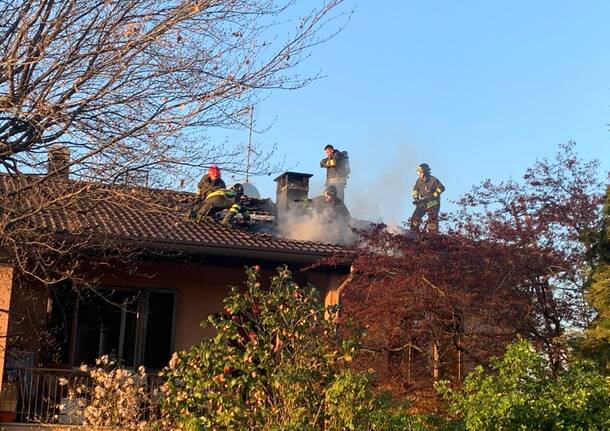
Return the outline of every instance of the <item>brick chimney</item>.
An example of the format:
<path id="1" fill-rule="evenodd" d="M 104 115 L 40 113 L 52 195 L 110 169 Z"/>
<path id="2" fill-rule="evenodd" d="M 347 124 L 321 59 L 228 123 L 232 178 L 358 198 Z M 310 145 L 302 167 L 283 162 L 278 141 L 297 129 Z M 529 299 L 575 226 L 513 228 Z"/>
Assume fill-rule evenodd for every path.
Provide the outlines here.
<path id="1" fill-rule="evenodd" d="M 48 153 L 48 175 L 55 175 L 61 179 L 69 179 L 70 151 L 67 147 L 60 145 L 56 145 L 49 148 Z"/>
<path id="2" fill-rule="evenodd" d="M 296 201 L 301 201 L 308 198 L 309 186 L 309 179 L 313 174 L 292 172 L 285 172 L 273 180 L 277 182 L 276 196 L 277 218 L 277 223 L 280 224 L 285 220 L 287 214 L 292 208 L 296 208 L 300 206 Z"/>

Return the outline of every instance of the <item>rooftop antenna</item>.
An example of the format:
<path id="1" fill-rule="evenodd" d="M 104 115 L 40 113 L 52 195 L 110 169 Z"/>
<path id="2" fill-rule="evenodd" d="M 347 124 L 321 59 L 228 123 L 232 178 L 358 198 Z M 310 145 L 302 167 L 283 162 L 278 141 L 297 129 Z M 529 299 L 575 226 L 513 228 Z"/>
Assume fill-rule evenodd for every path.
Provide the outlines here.
<path id="1" fill-rule="evenodd" d="M 246 165 L 245 176 L 245 180 L 243 184 L 245 194 L 251 198 L 260 199 L 261 197 L 260 193 L 254 185 L 249 181 L 249 177 L 251 165 L 251 154 L 256 153 L 252 148 L 253 119 L 254 105 L 249 105 L 243 110 L 250 114 L 249 129 L 249 136 L 247 148 Z"/>
<path id="2" fill-rule="evenodd" d="M 253 119 L 254 106 L 249 104 L 248 108 L 250 115 L 249 132 L 249 136 L 247 150 L 246 172 L 245 181 L 247 184 L 249 181 L 250 159 L 250 157 L 252 149 L 251 144 L 252 146 L 252 141 Z"/>

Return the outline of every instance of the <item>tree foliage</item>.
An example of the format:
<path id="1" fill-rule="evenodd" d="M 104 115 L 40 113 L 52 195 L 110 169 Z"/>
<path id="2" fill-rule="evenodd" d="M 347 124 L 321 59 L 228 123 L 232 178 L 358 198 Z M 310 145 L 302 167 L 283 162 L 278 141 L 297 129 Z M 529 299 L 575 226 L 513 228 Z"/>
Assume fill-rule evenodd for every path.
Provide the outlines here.
<path id="1" fill-rule="evenodd" d="M 346 367 L 354 358 L 356 343 L 348 338 L 341 338 L 336 326 L 324 318 L 326 310 L 320 304 L 319 295 L 313 287 L 301 287 L 294 283 L 288 270 L 282 267 L 271 280 L 269 289 L 262 289 L 257 269 L 247 269 L 248 279 L 243 291 L 234 287 L 225 300 L 225 313 L 209 317 L 207 324 L 216 329 L 216 336 L 174 357 L 164 373 L 165 378 L 162 427 L 170 429 L 201 430 L 205 429 L 296 430 L 390 430 L 417 429 L 403 412 L 394 409 L 388 399 L 374 394 L 371 389 L 371 375 L 352 371 Z"/>
<path id="2" fill-rule="evenodd" d="M 246 106 L 255 102 L 257 92 L 274 88 L 298 88 L 308 83 L 313 77 L 303 77 L 291 71 L 313 47 L 332 34 L 319 32 L 341 0 L 320 3 L 319 7 L 288 26 L 280 26 L 277 20 L 288 19 L 296 2 L 277 0 L 68 0 L 13 0 L 0 3 L 0 165 L 9 172 L 41 171 L 49 146 L 58 143 L 70 149 L 73 157 L 73 174 L 87 177 L 113 179 L 135 168 L 168 167 L 178 164 L 204 165 L 214 162 L 238 172 L 243 170 L 243 158 L 217 144 L 211 144 L 199 133 L 211 126 L 238 126 L 245 121 L 238 114 Z M 281 29 L 290 35 L 279 39 L 273 33 Z"/>
<path id="3" fill-rule="evenodd" d="M 593 359 L 610 373 L 610 191 L 607 191 L 602 220 L 598 229 L 592 237 L 592 245 L 590 249 L 591 274 L 587 284 L 586 296 L 588 301 L 595 310 L 596 314 L 590 325 L 584 333 L 578 337 L 578 350 L 587 357 Z"/>
<path id="4" fill-rule="evenodd" d="M 490 241 L 526 251 L 537 250 L 541 256 L 547 256 L 556 261 L 553 265 L 541 264 L 536 260 L 521 265 L 519 269 L 531 272 L 522 286 L 530 295 L 536 311 L 535 319 L 531 320 L 530 331 L 537 343 L 546 345 L 549 351 L 554 350 L 553 344 L 564 334 L 566 325 L 583 328 L 588 324 L 591 316 L 584 299 L 584 290 L 587 272 L 587 251 L 591 244 L 590 235 L 600 223 L 600 208 L 603 203 L 605 185 L 598 170 L 599 164 L 598 160 L 584 161 L 577 156 L 574 142 L 561 145 L 553 160 L 541 159 L 525 172 L 520 182 L 512 180 L 495 184 L 488 180 L 476 187 L 459 201 L 462 210 L 453 218 L 453 226 L 456 233 L 475 240 Z M 554 351 L 551 356 L 556 364 L 560 360 L 558 352 Z M 540 275 L 538 269 L 544 269 L 544 274 Z"/>
<path id="5" fill-rule="evenodd" d="M 480 365 L 466 378 L 460 391 L 453 390 L 446 380 L 436 386 L 447 401 L 450 413 L 457 416 L 454 429 L 474 431 L 499 430 L 511 431 L 526 430 L 605 430 L 610 426 L 610 379 L 602 375 L 592 363 L 584 362 L 575 362 L 561 370 L 559 374 L 554 373 L 552 365 L 545 356 L 535 351 L 530 343 L 522 340 L 510 346 L 503 357 L 492 361 L 491 370 L 486 372 Z"/>
<path id="6" fill-rule="evenodd" d="M 363 345 L 370 355 L 362 358 L 357 365 L 376 370 L 382 382 L 400 391 L 411 393 L 418 388 L 431 388 L 433 380 L 443 377 L 460 380 L 467 370 L 503 352 L 506 345 L 518 335 L 529 339 L 548 353 L 555 370 L 559 370 L 565 358 L 563 339 L 566 327 L 584 328 L 591 318 L 590 309 L 584 301 L 587 255 L 591 234 L 599 223 L 604 186 L 597 171 L 598 162 L 578 159 L 572 143 L 561 146 L 555 160 L 541 160 L 525 172 L 522 181 L 509 181 L 498 184 L 485 181 L 459 200 L 460 210 L 449 218 L 450 229 L 446 235 L 388 233 L 384 225 L 363 234 L 363 245 L 356 252 L 353 279 L 342 294 L 343 316 L 351 317 L 366 329 Z"/>
<path id="7" fill-rule="evenodd" d="M 364 234 L 369 248 L 359 250 L 359 255 L 353 265 L 353 279 L 342 295 L 342 317 L 349 317 L 366 329 L 363 342 L 365 354 L 358 359 L 357 366 L 366 369 L 373 367 L 383 382 L 399 392 L 409 392 L 431 389 L 434 378 L 462 378 L 468 364 L 483 363 L 492 355 L 501 353 L 505 345 L 517 335 L 527 333 L 527 317 L 533 312 L 526 293 L 518 288 L 523 279 L 523 273 L 512 268 L 533 258 L 532 254 L 523 255 L 519 251 L 487 242 L 477 242 L 453 235 L 427 235 L 419 237 L 388 233 L 382 225 L 375 230 Z"/>

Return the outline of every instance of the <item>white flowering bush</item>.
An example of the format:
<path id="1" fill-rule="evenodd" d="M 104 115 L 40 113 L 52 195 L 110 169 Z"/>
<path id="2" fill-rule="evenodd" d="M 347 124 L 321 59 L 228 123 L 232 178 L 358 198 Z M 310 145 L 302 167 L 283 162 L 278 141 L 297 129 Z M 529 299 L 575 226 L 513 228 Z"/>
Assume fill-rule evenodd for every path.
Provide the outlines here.
<path id="1" fill-rule="evenodd" d="M 60 408 L 64 410 L 69 409 L 73 417 L 78 418 L 87 429 L 99 427 L 104 428 L 113 428 L 132 431 L 140 431 L 148 429 L 147 410 L 150 405 L 150 394 L 147 387 L 147 376 L 143 366 L 135 372 L 122 367 L 113 359 L 106 355 L 96 360 L 96 367 L 81 366 L 81 371 L 86 372 L 90 377 L 91 381 L 87 383 L 83 381 L 69 388 L 67 401 Z M 65 380 L 59 383 L 68 384 Z"/>

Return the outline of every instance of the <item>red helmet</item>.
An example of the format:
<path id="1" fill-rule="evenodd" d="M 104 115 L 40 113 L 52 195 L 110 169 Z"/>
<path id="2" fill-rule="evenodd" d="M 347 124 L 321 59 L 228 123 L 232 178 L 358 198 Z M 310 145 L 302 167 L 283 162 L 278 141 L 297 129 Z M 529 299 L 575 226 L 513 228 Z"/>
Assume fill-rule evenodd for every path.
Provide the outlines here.
<path id="1" fill-rule="evenodd" d="M 218 176 L 220 176 L 220 170 L 217 165 L 214 164 L 210 166 L 208 170 L 208 175 L 215 174 Z"/>

